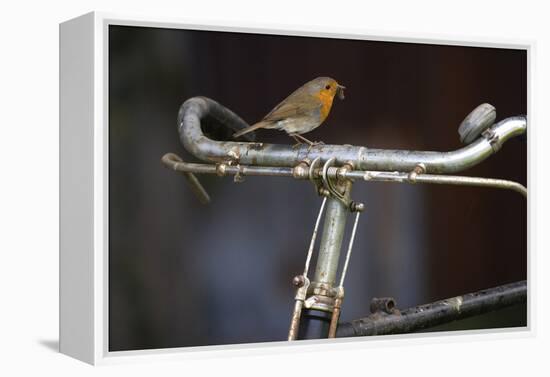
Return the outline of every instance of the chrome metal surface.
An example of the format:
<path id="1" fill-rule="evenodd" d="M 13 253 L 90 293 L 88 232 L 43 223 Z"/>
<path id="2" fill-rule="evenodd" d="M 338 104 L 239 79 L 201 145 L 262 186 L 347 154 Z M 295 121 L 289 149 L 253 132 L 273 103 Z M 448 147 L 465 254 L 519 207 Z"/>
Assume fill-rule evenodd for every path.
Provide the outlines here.
<path id="1" fill-rule="evenodd" d="M 442 175 L 424 174 L 416 175 L 412 181 L 408 175 L 410 174 L 398 172 L 370 171 L 360 172 L 354 171 L 346 174 L 348 178 L 362 179 L 366 181 L 409 183 L 419 183 L 442 184 L 466 186 L 488 187 L 513 190 L 527 197 L 527 189 L 519 183 L 507 180 L 487 178 L 459 176 Z"/>
<path id="2" fill-rule="evenodd" d="M 328 177 L 336 179 L 338 174 L 343 174 L 344 178 L 363 180 L 369 182 L 427 183 L 434 184 L 443 184 L 467 186 L 488 187 L 513 190 L 527 197 L 527 189 L 519 183 L 507 180 L 488 178 L 447 175 L 425 174 L 413 174 L 405 172 L 391 171 L 350 171 L 343 173 L 329 169 L 327 172 Z M 293 174 L 293 168 L 275 167 L 240 166 L 240 167 L 224 165 L 223 175 L 232 175 L 237 174 L 240 170 L 242 175 L 257 176 L 269 176 L 292 177 L 299 179 L 305 179 L 305 177 L 298 177 Z M 220 174 L 216 165 L 190 163 L 184 162 L 176 155 L 169 153 L 162 158 L 163 163 L 172 169 L 178 171 L 209 174 Z M 319 177 L 322 173 L 322 169 L 316 168 L 309 172 L 306 176 Z"/>
<path id="3" fill-rule="evenodd" d="M 314 282 L 325 283 L 332 287 L 335 281 L 338 264 L 339 256 L 346 223 L 348 211 L 345 201 L 349 201 L 351 186 L 351 181 L 343 183 L 344 189 L 344 201 L 331 197 L 327 199 L 327 207 L 324 222 L 323 235 L 321 241 L 317 262 L 314 278 Z"/>
<path id="4" fill-rule="evenodd" d="M 283 145 L 227 141 L 216 141 L 209 138 L 204 134 L 201 125 L 202 120 L 214 120 L 221 127 L 228 127 L 232 129 L 239 129 L 247 126 L 246 122 L 229 110 L 212 100 L 205 97 L 195 97 L 188 100 L 181 106 L 178 118 L 178 128 L 180 139 L 187 151 L 203 161 L 214 162 L 223 162 L 229 158 L 238 159 L 239 164 L 259 166 L 293 167 L 305 159 L 313 160 L 319 158 L 324 162 L 333 157 L 336 158 L 336 164 L 341 165 L 347 162 L 353 163 L 355 169 L 366 170 L 411 171 L 418 163 L 424 163 L 427 173 L 454 173 L 476 165 L 495 152 L 495 142 L 499 148 L 507 139 L 526 132 L 526 118 L 522 116 L 507 118 L 489 128 L 494 135 L 496 141 L 491 142 L 482 136 L 467 146 L 451 152 L 443 152 L 373 149 L 360 146 L 342 145 L 329 145 L 301 146 L 294 148 L 290 145 Z"/>

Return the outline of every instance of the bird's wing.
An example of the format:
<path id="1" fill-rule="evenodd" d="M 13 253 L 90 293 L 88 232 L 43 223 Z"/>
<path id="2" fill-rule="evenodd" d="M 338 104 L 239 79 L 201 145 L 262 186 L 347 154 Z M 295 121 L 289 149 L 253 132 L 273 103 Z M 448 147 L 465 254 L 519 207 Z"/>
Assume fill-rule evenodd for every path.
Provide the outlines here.
<path id="1" fill-rule="evenodd" d="M 268 114 L 264 117 L 263 121 L 276 121 L 293 117 L 305 115 L 309 115 L 312 110 L 319 109 L 322 107 L 322 104 L 315 100 L 315 98 L 310 96 L 305 97 L 301 96 L 295 99 L 290 96 L 279 104 Z"/>

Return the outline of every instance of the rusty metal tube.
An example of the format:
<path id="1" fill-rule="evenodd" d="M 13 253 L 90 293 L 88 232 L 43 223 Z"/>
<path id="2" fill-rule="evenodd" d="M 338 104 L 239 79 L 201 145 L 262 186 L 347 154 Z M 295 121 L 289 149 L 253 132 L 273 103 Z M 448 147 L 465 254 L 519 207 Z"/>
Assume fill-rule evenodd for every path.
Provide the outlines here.
<path id="1" fill-rule="evenodd" d="M 352 161 L 356 170 L 410 171 L 420 163 L 424 164 L 427 173 L 454 173 L 476 165 L 497 151 L 505 141 L 512 137 L 525 133 L 527 124 L 526 117 L 522 116 L 507 118 L 489 128 L 485 136 L 460 149 L 449 152 L 394 150 L 373 149 L 360 146 L 342 145 L 318 145 L 311 147 L 304 145 L 294 149 L 291 145 L 284 145 L 230 141 L 216 141 L 204 136 L 202 122 L 215 123 L 219 126 L 235 130 L 249 126 L 246 122 L 229 110 L 218 103 L 206 97 L 193 97 L 181 105 L 178 117 L 178 128 L 180 139 L 186 150 L 203 161 L 214 162 L 226 161 L 236 157 L 241 164 L 259 166 L 293 167 L 306 158 L 313 160 L 319 156 L 323 162 L 335 156 L 337 165 Z"/>
<path id="2" fill-rule="evenodd" d="M 527 188 L 517 182 L 500 179 L 448 175 L 426 174 L 419 174 L 415 176 L 414 180 L 410 178 L 410 173 L 379 171 L 355 171 L 341 172 L 329 169 L 327 174 L 331 178 L 337 178 L 339 173 L 341 178 L 360 179 L 369 182 L 379 182 L 416 183 L 444 184 L 466 186 L 488 187 L 513 190 L 527 197 Z M 229 174 L 235 175 L 239 173 L 245 176 L 269 176 L 292 177 L 300 179 L 305 179 L 305 177 L 295 176 L 293 168 L 287 167 L 247 166 L 234 166 L 226 165 L 223 169 L 223 175 Z M 169 153 L 163 156 L 162 160 L 165 165 L 174 170 L 181 172 L 212 174 L 222 175 L 221 172 L 216 165 L 191 163 L 183 162 L 179 157 L 171 153 Z M 321 170 L 314 172 L 313 176 L 318 176 Z"/>
<path id="3" fill-rule="evenodd" d="M 292 341 L 297 339 L 298 335 L 299 327 L 300 323 L 300 319 L 303 307 L 304 301 L 302 300 L 296 300 L 295 303 L 294 309 L 292 314 L 291 323 L 288 336 L 288 341 Z"/>
<path id="4" fill-rule="evenodd" d="M 336 337 L 345 337 L 408 333 L 465 318 L 501 309 L 513 305 L 526 302 L 527 298 L 527 281 L 521 281 L 504 285 L 435 302 L 407 309 L 403 311 L 385 315 L 378 312 L 367 317 L 339 324 Z"/>
<path id="5" fill-rule="evenodd" d="M 202 204 L 209 204 L 211 200 L 210 197 L 200 182 L 194 174 L 195 172 L 200 173 L 202 168 L 204 170 L 205 167 L 196 167 L 193 169 L 181 169 L 181 164 L 185 165 L 186 163 L 182 161 L 180 157 L 172 153 L 168 153 L 163 156 L 161 160 L 166 166 L 171 168 L 176 171 L 180 172 L 186 179 L 189 185 L 196 196 Z M 209 170 L 209 168 L 205 170 Z"/>

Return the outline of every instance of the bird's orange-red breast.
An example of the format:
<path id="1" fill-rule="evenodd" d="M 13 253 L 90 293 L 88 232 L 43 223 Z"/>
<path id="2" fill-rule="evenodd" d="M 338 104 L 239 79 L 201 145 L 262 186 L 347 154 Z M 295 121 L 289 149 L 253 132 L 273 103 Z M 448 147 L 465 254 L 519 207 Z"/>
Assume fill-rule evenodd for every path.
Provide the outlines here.
<path id="1" fill-rule="evenodd" d="M 334 97 L 338 95 L 340 99 L 344 98 L 343 90 L 346 89 L 335 80 L 329 77 L 319 77 L 308 82 L 296 90 L 280 103 L 259 122 L 234 134 L 235 139 L 247 133 L 261 128 L 270 129 L 277 129 L 286 131 L 289 135 L 294 137 L 308 132 L 316 128 L 323 123 L 329 114 L 333 104 Z M 301 137 L 299 138 L 310 142 L 306 139 Z"/>

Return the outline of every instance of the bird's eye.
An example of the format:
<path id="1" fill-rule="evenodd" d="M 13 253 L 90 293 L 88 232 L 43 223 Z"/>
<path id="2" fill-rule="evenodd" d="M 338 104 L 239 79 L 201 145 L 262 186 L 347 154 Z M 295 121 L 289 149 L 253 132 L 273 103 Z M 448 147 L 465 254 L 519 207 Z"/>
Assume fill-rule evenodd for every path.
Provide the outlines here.
<path id="1" fill-rule="evenodd" d="M 325 88 L 327 90 L 329 90 L 331 87 L 331 85 L 326 85 Z"/>

